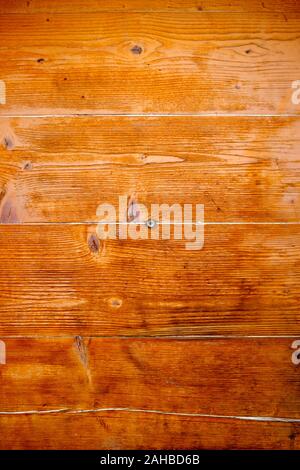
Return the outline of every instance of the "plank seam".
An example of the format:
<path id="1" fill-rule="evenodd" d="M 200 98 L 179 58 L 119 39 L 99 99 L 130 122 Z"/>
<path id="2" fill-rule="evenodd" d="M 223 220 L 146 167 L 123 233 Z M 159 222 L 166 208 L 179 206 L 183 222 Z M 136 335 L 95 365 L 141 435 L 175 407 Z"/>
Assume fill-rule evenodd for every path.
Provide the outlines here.
<path id="1" fill-rule="evenodd" d="M 267 117 L 272 118 L 300 118 L 300 114 L 289 113 L 287 114 L 246 114 L 224 113 L 223 114 L 217 113 L 206 113 L 186 114 L 182 113 L 170 114 L 150 113 L 146 114 L 128 113 L 71 113 L 69 114 L 23 114 L 0 114 L 0 118 L 59 118 L 92 117 L 107 117 L 111 118 L 116 117 L 139 117 L 143 118 L 152 117 L 166 118 L 171 117 L 200 117 L 198 118 L 207 117 L 217 117 L 224 118 L 222 117 L 247 118 L 251 117 L 258 118 L 263 118 Z"/>
<path id="2" fill-rule="evenodd" d="M 160 9 L 162 10 L 154 9 L 136 9 L 128 10 L 119 8 L 121 9 L 101 10 L 91 10 L 59 11 L 53 11 L 41 10 L 29 11 L 1 12 L 1 14 L 6 16 L 11 15 L 40 15 L 45 14 L 54 16 L 59 15 L 63 15 L 94 14 L 107 13 L 105 14 L 117 13 L 128 14 L 132 13 L 155 14 L 171 14 L 175 13 L 184 14 L 212 14 L 219 13 L 231 15 L 234 14 L 261 14 L 267 16 L 275 16 L 284 14 L 287 18 L 291 17 L 291 19 L 295 17 L 295 13 L 294 10 L 273 10 L 269 9 L 241 10 L 201 10 L 196 8 L 184 9 Z"/>
<path id="3" fill-rule="evenodd" d="M 3 226 L 57 226 L 90 225 L 144 225 L 146 222 L 123 222 L 107 221 L 103 222 L 99 221 L 84 221 L 80 222 L 33 222 L 11 223 L 0 223 L 0 227 Z M 274 221 L 270 222 L 229 222 L 199 222 L 157 222 L 156 225 L 222 225 L 263 225 L 271 226 L 276 225 L 281 225 L 285 226 L 294 225 L 300 225 L 300 221 L 282 222 L 278 222 Z"/>
<path id="4" fill-rule="evenodd" d="M 177 339 L 189 340 L 196 339 L 194 340 L 203 339 L 274 339 L 282 339 L 299 338 L 300 333 L 299 331 L 299 335 L 230 335 L 131 335 L 133 336 L 125 335 L 86 335 L 82 334 L 64 335 L 1 335 L 0 333 L 0 338 L 7 339 L 73 339 L 79 336 L 86 339 L 122 339 L 126 340 L 139 339 L 159 340 L 172 339 L 176 340 Z"/>

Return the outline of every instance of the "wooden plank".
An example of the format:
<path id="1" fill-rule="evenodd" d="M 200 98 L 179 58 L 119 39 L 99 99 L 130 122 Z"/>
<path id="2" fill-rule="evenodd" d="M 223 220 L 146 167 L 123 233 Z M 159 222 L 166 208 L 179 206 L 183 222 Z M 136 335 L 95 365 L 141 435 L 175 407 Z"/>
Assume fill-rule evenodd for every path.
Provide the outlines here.
<path id="1" fill-rule="evenodd" d="M 300 232 L 298 225 L 230 225 L 205 226 L 205 247 L 198 251 L 186 251 L 185 240 L 109 240 L 98 242 L 95 233 L 95 226 L 77 225 L 20 226 L 16 225 L 2 226 L 0 232 L 1 260 L 0 285 L 0 334 L 17 334 L 140 335 L 239 334 L 289 335 L 299 333 L 299 294 L 300 290 L 299 263 L 300 258 L 299 243 Z"/>
<path id="2" fill-rule="evenodd" d="M 299 106 L 292 103 L 292 83 L 300 77 L 300 15 L 296 12 L 283 14 L 279 13 L 200 13 L 126 13 L 122 12 L 100 13 L 73 13 L 2 14 L 0 20 L 0 29 L 2 44 L 0 51 L 1 78 L 6 84 L 6 104 L 0 107 L 0 115 L 69 114 L 159 113 L 192 114 L 206 113 L 271 114 L 299 113 Z"/>
<path id="3" fill-rule="evenodd" d="M 97 221 L 96 211 L 99 204 L 107 202 L 118 206 L 118 196 L 127 195 L 129 201 L 145 204 L 149 210 L 152 203 L 205 204 L 205 221 L 232 222 L 283 222 L 300 220 L 300 121 L 296 118 L 240 118 L 194 117 L 187 120 L 183 117 L 145 118 L 111 117 L 80 117 L 67 118 L 0 118 L 0 191 L 2 195 L 0 209 L 0 223 L 23 222 L 70 222 Z M 8 206 L 12 209 L 9 217 Z"/>
<path id="4" fill-rule="evenodd" d="M 264 12 L 273 11 L 280 11 L 285 12 L 290 11 L 295 12 L 299 12 L 299 4 L 297 0 L 266 0 L 263 2 L 260 0 L 236 0 L 232 2 L 229 0 L 88 0 L 90 1 L 82 0 L 48 0 L 9 0 L 9 2 L 1 2 L 0 7 L 0 13 L 20 13 L 61 12 L 85 12 L 108 11 L 120 10 L 123 11 L 186 11 L 221 11 L 225 12 L 230 11 L 259 11 Z"/>
<path id="5" fill-rule="evenodd" d="M 253 338 L 201 339 L 149 339 L 85 338 L 1 338 L 6 344 L 6 365 L 0 366 L 0 413 L 50 412 L 58 409 L 67 412 L 77 412 L 85 410 L 126 409 L 165 413 L 196 414 L 274 419 L 283 418 L 293 421 L 300 418 L 300 404 L 299 389 L 300 383 L 299 366 L 292 364 L 292 344 L 295 338 L 257 339 Z"/>
<path id="6" fill-rule="evenodd" d="M 205 418 L 136 413 L 114 412 L 86 414 L 73 414 L 6 416 L 0 416 L 0 426 L 5 439 L 0 441 L 0 449 L 41 449 L 45 450 L 90 449 L 100 450 L 139 449 L 250 449 L 298 450 L 300 446 L 299 434 L 300 428 L 299 424 L 258 422 Z"/>

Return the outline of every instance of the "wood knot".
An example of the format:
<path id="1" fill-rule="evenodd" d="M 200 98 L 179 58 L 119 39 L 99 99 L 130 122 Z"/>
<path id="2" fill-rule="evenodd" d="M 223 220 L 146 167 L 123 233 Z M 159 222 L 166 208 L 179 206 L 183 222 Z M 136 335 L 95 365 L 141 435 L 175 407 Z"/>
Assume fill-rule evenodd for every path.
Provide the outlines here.
<path id="1" fill-rule="evenodd" d="M 99 252 L 100 244 L 99 240 L 95 234 L 90 234 L 89 238 L 88 239 L 88 245 L 91 252 L 95 253 Z"/>
<path id="2" fill-rule="evenodd" d="M 3 141 L 3 145 L 6 150 L 12 150 L 14 147 L 14 143 L 12 139 L 10 137 L 6 136 L 7 137 L 4 137 Z"/>
<path id="3" fill-rule="evenodd" d="M 112 298 L 110 299 L 109 300 L 109 305 L 113 308 L 117 309 L 121 307 L 122 303 L 122 300 L 118 298 Z"/>
<path id="4" fill-rule="evenodd" d="M 136 55 L 140 55 L 141 54 L 143 50 L 141 46 L 136 45 L 131 48 L 131 52 Z"/>
<path id="5" fill-rule="evenodd" d="M 23 170 L 28 171 L 32 169 L 32 163 L 30 162 L 28 162 L 24 164 L 23 169 Z"/>

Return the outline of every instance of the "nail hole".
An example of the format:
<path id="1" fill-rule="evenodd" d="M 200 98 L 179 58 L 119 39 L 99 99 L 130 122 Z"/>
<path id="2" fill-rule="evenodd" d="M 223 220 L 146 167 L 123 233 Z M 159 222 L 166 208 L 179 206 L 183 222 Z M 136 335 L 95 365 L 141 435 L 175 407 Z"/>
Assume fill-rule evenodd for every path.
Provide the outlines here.
<path id="1" fill-rule="evenodd" d="M 155 220 L 149 219 L 146 222 L 146 226 L 151 229 L 155 227 L 157 224 Z"/>

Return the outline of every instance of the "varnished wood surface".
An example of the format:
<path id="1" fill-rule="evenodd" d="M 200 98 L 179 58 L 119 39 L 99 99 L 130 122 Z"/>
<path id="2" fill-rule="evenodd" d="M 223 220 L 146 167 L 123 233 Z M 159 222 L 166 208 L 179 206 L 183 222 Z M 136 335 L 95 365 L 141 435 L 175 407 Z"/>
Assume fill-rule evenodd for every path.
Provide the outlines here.
<path id="1" fill-rule="evenodd" d="M 1 368 L 1 404 L 0 425 L 5 436 L 0 445 L 1 449 L 123 449 L 157 449 L 248 448 L 299 449 L 299 374 L 296 366 L 291 363 L 291 339 L 155 339 L 76 338 L 4 338 L 8 349 L 8 363 Z M 285 418 L 285 422 L 275 421 L 279 417 Z"/>
<path id="2" fill-rule="evenodd" d="M 255 334 L 274 335 L 297 334 L 299 330 L 299 259 L 299 225 L 229 225 L 205 226 L 205 247 L 198 251 L 187 251 L 183 240 L 115 240 L 97 241 L 94 225 L 2 226 L 0 232 L 1 253 L 0 292 L 0 334 L 49 334 L 110 335 Z"/>
<path id="3" fill-rule="evenodd" d="M 34 13 L 2 14 L 0 18 L 1 47 L 0 54 L 1 78 L 7 84 L 6 104 L 0 107 L 0 115 L 79 114 L 114 114 L 118 113 L 193 114 L 213 113 L 258 114 L 299 114 L 299 106 L 292 103 L 292 82 L 298 80 L 300 72 L 300 29 L 299 12 L 244 13 L 232 12 L 182 12 L 179 16 L 178 12 L 100 12 L 86 13 L 76 11 L 72 13 Z"/>
<path id="4" fill-rule="evenodd" d="M 52 412 L 57 409 L 63 412 L 74 412 L 107 409 L 126 409 L 165 413 L 196 414 L 274 419 L 283 418 L 292 421 L 300 418 L 299 371 L 291 359 L 293 338 L 278 339 L 234 338 L 171 339 L 135 338 L 42 338 L 1 338 L 5 341 L 7 350 L 7 364 L 0 368 L 1 383 L 0 408 L 2 413 L 18 412 L 27 413 Z"/>
<path id="5" fill-rule="evenodd" d="M 5 432 L 5 439 L 0 440 L 0 449 L 40 449 L 44 450 L 71 449 L 93 449 L 97 450 L 106 449 L 210 449 L 250 449 L 299 450 L 300 446 L 299 439 L 300 426 L 296 423 L 274 422 L 260 422 L 181 416 L 172 416 L 156 414 L 129 412 L 109 412 L 86 414 L 24 415 L 0 416 L 0 426 Z"/>
<path id="6" fill-rule="evenodd" d="M 111 11 L 164 11 L 168 12 L 177 11 L 181 12 L 188 11 L 196 12 L 209 11 L 223 11 L 221 12 L 235 11 L 239 12 L 246 11 L 261 11 L 262 13 L 278 11 L 285 12 L 289 11 L 294 12 L 299 12 L 298 0 L 267 0 L 263 1 L 257 0 L 236 0 L 234 1 L 226 0 L 127 0 L 46 0 L 11 0 L 0 3 L 0 13 L 15 13 L 68 12 L 72 13 L 76 11 L 82 12 Z"/>
<path id="7" fill-rule="evenodd" d="M 0 449 L 40 449 L 44 450 L 69 449 L 116 449 L 250 449 L 299 450 L 299 435 L 300 427 L 298 423 L 259 422 L 185 416 L 173 416 L 145 413 L 106 411 L 108 412 L 85 414 L 25 415 L 0 416 L 0 427 L 5 430 L 5 440 L 1 439 L 0 444 Z"/>
<path id="8" fill-rule="evenodd" d="M 7 352 L 0 365 L 0 449 L 300 449 L 300 366 L 292 362 L 292 343 L 299 338 L 300 262 L 299 156 L 300 152 L 299 106 L 292 102 L 292 83 L 300 79 L 300 5 L 298 0 L 111 0 L 12 0 L 0 2 L 0 339 Z M 185 240 L 99 240 L 96 234 L 97 206 L 104 202 L 116 204 L 119 195 L 127 195 L 129 203 L 205 204 L 205 239 L 202 251 L 186 251 Z"/>
<path id="9" fill-rule="evenodd" d="M 0 190 L 1 194 L 0 213 L 0 223 L 57 222 L 97 221 L 96 211 L 99 204 L 107 202 L 118 206 L 118 195 L 127 195 L 129 201 L 146 204 L 149 211 L 152 203 L 205 204 L 205 221 L 232 222 L 283 222 L 300 220 L 300 124 L 298 118 L 240 118 L 196 117 L 187 119 L 183 117 L 153 118 L 103 117 L 65 118 L 0 118 Z"/>

